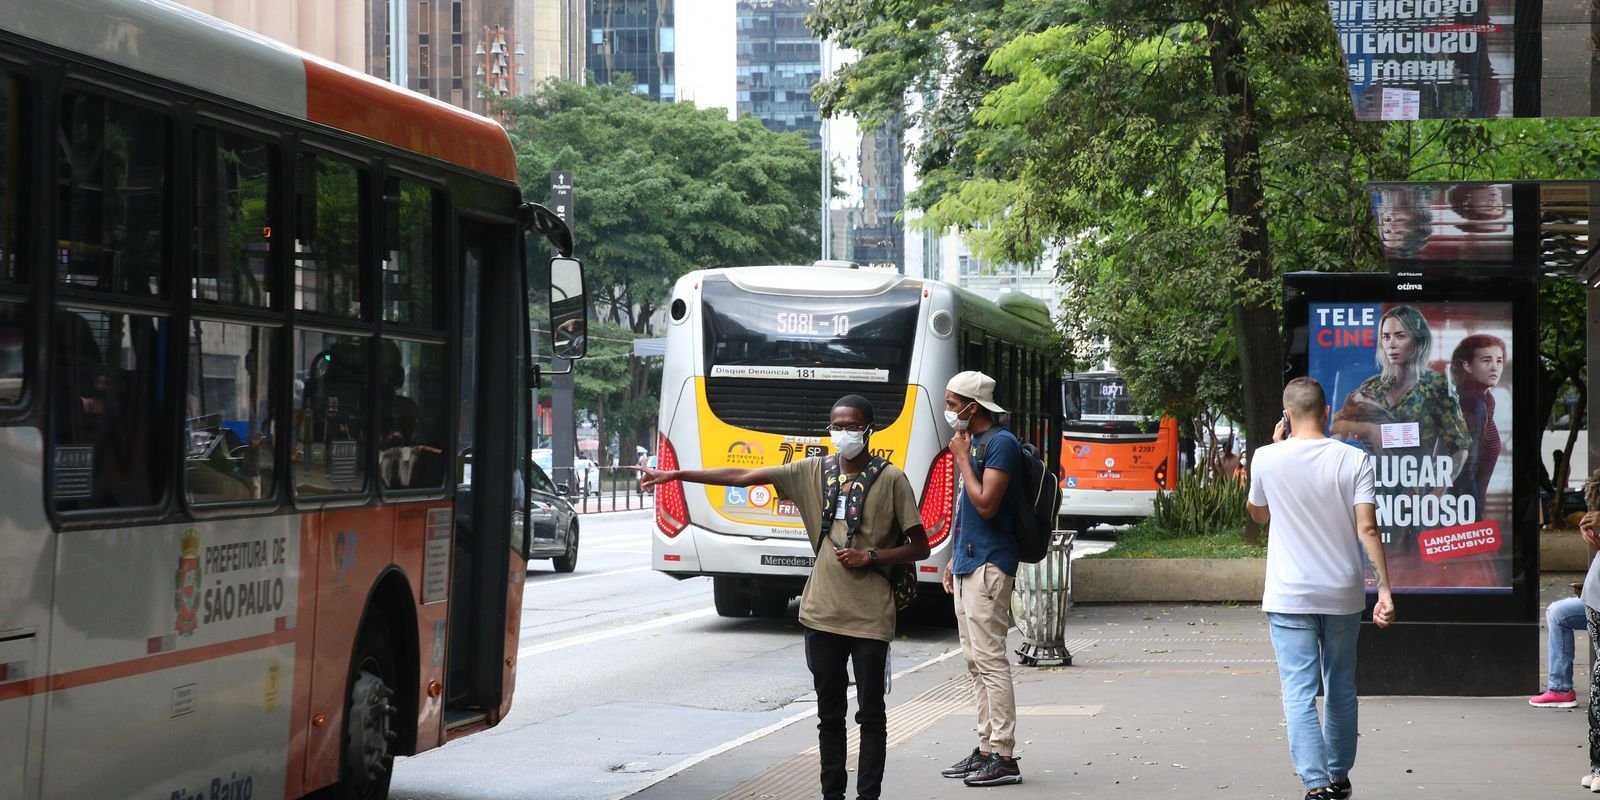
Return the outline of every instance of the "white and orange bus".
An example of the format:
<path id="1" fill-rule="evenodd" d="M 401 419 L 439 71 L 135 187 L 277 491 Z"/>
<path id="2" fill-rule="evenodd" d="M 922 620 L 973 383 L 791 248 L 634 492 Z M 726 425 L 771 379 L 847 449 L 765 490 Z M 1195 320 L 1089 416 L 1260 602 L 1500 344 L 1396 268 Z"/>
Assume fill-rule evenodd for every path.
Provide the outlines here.
<path id="1" fill-rule="evenodd" d="M 678 280 L 671 299 L 659 418 L 659 465 L 664 469 L 774 466 L 830 451 L 825 428 L 833 402 L 847 394 L 861 394 L 874 404 L 877 426 L 869 447 L 905 471 L 917 495 L 932 554 L 917 566 L 925 596 L 937 602 L 941 566 L 949 560 L 955 486 L 954 460 L 946 445 L 953 433 L 943 418 L 944 385 L 959 370 L 981 370 L 997 378 L 996 401 L 1011 412 L 1004 420 L 1014 433 L 1049 454 L 1059 437 L 1059 343 L 1044 303 L 1021 293 L 1003 293 L 996 303 L 948 283 L 904 277 L 892 271 L 819 265 L 767 266 L 692 271 Z M 714 605 L 721 616 L 781 616 L 801 590 L 815 560 L 796 507 L 766 486 L 744 488 L 693 485 L 674 481 L 656 487 L 652 568 L 675 578 L 712 577 Z"/>
<path id="2" fill-rule="evenodd" d="M 275 798 L 327 788 L 338 798 L 384 797 L 393 759 L 497 723 L 511 704 L 524 564 L 520 552 L 540 552 L 518 500 L 529 478 L 534 340 L 528 314 L 552 292 L 555 316 L 577 315 L 555 353 L 582 355 L 582 267 L 524 238 L 530 225 L 570 256 L 571 232 L 545 208 L 522 204 L 508 135 L 498 124 L 342 69 L 206 17 L 157 0 L 0 2 L 0 495 L 0 798 Z"/>
<path id="3" fill-rule="evenodd" d="M 1082 531 L 1099 524 L 1122 524 L 1150 517 L 1157 493 L 1175 487 L 1180 466 L 1177 420 L 1167 417 L 1154 418 L 1135 412 L 1123 378 L 1114 371 L 1069 373 L 1064 382 L 1061 463 L 1061 528 Z"/>

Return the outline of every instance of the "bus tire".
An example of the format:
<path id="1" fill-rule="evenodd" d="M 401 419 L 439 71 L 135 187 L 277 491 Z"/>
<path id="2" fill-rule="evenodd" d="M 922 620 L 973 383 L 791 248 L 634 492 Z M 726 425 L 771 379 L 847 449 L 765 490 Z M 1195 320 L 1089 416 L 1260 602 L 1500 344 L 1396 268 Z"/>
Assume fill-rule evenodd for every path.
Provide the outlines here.
<path id="1" fill-rule="evenodd" d="M 713 576 L 713 599 L 718 616 L 738 618 L 749 617 L 752 611 L 752 605 L 748 595 L 740 590 L 739 582 L 734 578 Z"/>
<path id="2" fill-rule="evenodd" d="M 352 660 L 344 711 L 339 780 L 324 796 L 341 800 L 380 800 L 388 796 L 398 735 L 396 728 L 398 710 L 392 702 L 397 688 L 398 669 L 392 636 L 382 613 L 369 607 Z"/>
<path id="3" fill-rule="evenodd" d="M 579 530 L 575 521 L 570 527 L 567 533 L 567 542 L 566 549 L 563 555 L 552 558 L 552 565 L 556 573 L 570 573 L 575 570 L 578 558 L 579 542 Z"/>

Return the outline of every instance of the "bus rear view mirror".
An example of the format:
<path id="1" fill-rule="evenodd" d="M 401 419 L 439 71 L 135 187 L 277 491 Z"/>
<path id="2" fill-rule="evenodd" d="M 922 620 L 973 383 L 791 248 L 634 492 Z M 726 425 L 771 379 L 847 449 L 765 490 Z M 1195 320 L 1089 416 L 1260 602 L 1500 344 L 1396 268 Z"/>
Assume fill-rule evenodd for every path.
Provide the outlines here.
<path id="1" fill-rule="evenodd" d="M 587 300 L 581 263 L 576 258 L 556 257 L 550 260 L 550 313 L 552 337 L 552 353 L 557 358 L 571 360 L 583 358 L 587 350 Z"/>

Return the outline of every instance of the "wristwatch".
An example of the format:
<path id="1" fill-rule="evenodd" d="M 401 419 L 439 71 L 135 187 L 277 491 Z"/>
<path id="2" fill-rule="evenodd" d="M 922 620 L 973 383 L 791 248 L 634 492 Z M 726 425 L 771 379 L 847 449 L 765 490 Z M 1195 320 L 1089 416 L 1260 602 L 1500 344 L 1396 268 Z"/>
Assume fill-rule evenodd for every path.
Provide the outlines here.
<path id="1" fill-rule="evenodd" d="M 869 561 L 874 562 L 878 561 L 879 557 L 877 551 L 874 549 L 869 549 L 868 554 Z"/>

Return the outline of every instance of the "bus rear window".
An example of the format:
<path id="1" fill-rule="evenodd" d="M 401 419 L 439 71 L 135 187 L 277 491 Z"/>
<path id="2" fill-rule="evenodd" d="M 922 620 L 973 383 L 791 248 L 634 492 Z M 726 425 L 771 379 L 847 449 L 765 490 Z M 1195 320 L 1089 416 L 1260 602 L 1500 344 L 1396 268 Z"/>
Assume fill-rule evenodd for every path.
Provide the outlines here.
<path id="1" fill-rule="evenodd" d="M 771 295 L 743 291 L 727 280 L 707 279 L 702 290 L 706 366 L 710 377 L 744 377 L 772 380 L 795 379 L 905 384 L 914 343 L 921 293 L 916 286 L 905 286 L 871 297 Z"/>
<path id="2" fill-rule="evenodd" d="M 1078 379 L 1067 383 L 1068 399 L 1066 406 L 1070 410 L 1077 409 L 1076 419 L 1086 422 L 1140 422 L 1147 418 L 1143 415 L 1135 413 L 1124 383 L 1120 378 L 1104 379 Z"/>
<path id="3" fill-rule="evenodd" d="M 826 425 L 832 404 L 843 394 L 860 394 L 873 403 L 879 429 L 893 425 L 905 406 L 909 365 L 916 335 L 922 291 L 916 286 L 903 286 L 875 296 L 819 296 L 762 294 L 744 291 L 725 279 L 707 279 L 702 287 L 703 339 L 709 408 L 720 420 L 735 427 L 786 435 L 818 435 Z"/>

